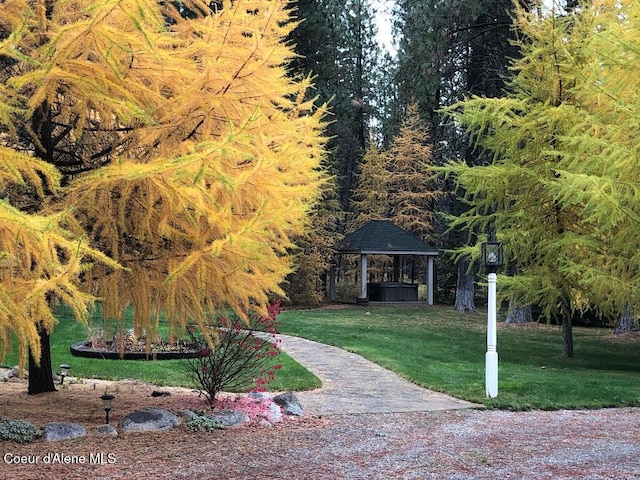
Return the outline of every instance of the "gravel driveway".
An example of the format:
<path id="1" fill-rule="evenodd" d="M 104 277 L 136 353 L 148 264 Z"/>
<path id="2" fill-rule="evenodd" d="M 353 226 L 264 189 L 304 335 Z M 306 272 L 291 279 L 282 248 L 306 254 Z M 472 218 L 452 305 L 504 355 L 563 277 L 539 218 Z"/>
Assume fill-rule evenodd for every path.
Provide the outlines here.
<path id="1" fill-rule="evenodd" d="M 334 416 L 291 421 L 271 429 L 243 428 L 196 434 L 180 431 L 158 434 L 122 434 L 117 438 L 104 437 L 90 431 L 88 436 L 76 441 L 37 443 L 22 446 L 6 442 L 0 443 L 4 454 L 36 456 L 54 452 L 86 457 L 97 452 L 114 462 L 102 464 L 8 464 L 0 461 L 0 479 L 126 479 L 137 478 L 160 479 L 214 479 L 218 480 L 263 479 L 337 480 L 342 479 L 496 479 L 553 480 L 576 479 L 599 480 L 606 479 L 627 480 L 640 478 L 640 408 L 589 411 L 517 412 L 467 410 Z"/>
<path id="2" fill-rule="evenodd" d="M 290 419 L 271 428 L 245 427 L 205 433 L 190 433 L 183 427 L 167 433 L 122 433 L 114 438 L 96 433 L 103 415 L 98 397 L 106 387 L 117 396 L 117 405 L 113 413 L 113 424 L 138 407 L 155 405 L 178 410 L 194 400 L 193 391 L 173 388 L 171 397 L 151 397 L 153 386 L 132 382 L 93 382 L 65 387 L 59 392 L 27 397 L 24 383 L 0 383 L 0 417 L 29 419 L 38 425 L 54 421 L 78 422 L 89 427 L 86 438 L 61 442 L 37 442 L 25 445 L 1 441 L 0 480 L 77 479 L 205 479 L 228 480 L 250 479 L 325 480 L 360 479 L 426 479 L 449 480 L 486 479 L 548 480 L 623 480 L 640 479 L 640 408 L 629 408 L 586 411 L 521 412 L 491 411 L 467 408 L 472 404 L 422 389 L 340 349 L 285 337 L 282 345 L 323 379 L 323 389 L 298 394 L 308 413 L 301 419 Z M 47 453 L 71 460 L 45 463 Z M 350 413 L 337 416 L 336 410 Z"/>

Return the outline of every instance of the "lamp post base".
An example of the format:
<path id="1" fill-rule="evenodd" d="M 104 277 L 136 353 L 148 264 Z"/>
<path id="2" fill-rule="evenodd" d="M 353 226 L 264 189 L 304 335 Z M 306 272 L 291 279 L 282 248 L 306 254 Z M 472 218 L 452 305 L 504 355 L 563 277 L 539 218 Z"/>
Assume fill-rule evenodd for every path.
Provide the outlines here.
<path id="1" fill-rule="evenodd" d="M 486 396 L 492 398 L 497 397 L 498 393 L 498 353 L 495 351 L 487 351 L 485 357 L 486 377 L 485 381 L 486 387 Z"/>

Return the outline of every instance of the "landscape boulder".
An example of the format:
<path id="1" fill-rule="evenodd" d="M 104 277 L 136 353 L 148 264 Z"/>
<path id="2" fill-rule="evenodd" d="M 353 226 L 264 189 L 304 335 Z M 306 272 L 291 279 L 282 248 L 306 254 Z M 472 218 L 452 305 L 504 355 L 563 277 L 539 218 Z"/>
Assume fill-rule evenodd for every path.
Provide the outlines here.
<path id="1" fill-rule="evenodd" d="M 290 392 L 286 392 L 275 396 L 272 400 L 281 407 L 285 414 L 295 416 L 304 416 L 304 410 L 300 403 L 298 399 L 294 394 Z"/>
<path id="2" fill-rule="evenodd" d="M 155 431 L 169 431 L 179 425 L 180 421 L 178 417 L 167 410 L 156 407 L 146 407 L 137 410 L 128 415 L 121 421 L 120 426 L 124 432 Z"/>
<path id="3" fill-rule="evenodd" d="M 259 392 L 253 391 L 249 393 L 248 397 L 256 402 L 260 403 L 266 407 L 267 411 L 258 414 L 259 417 L 261 417 L 271 424 L 281 422 L 282 420 L 282 411 L 280 406 L 274 402 L 273 397 L 265 392 Z"/>
<path id="4" fill-rule="evenodd" d="M 249 416 L 245 413 L 240 411 L 230 410 L 222 410 L 208 415 L 206 416 L 215 422 L 219 423 L 221 427 L 231 427 L 238 426 L 244 423 L 248 423 L 250 420 Z"/>
<path id="5" fill-rule="evenodd" d="M 280 406 L 274 402 L 268 404 L 268 412 L 262 416 L 268 421 L 273 424 L 274 423 L 278 423 L 282 421 L 282 411 Z"/>
<path id="6" fill-rule="evenodd" d="M 272 397 L 268 393 L 261 391 L 250 391 L 248 395 L 248 397 L 256 401 L 265 402 L 270 402 L 272 401 Z"/>
<path id="7" fill-rule="evenodd" d="M 102 425 L 97 428 L 98 433 L 102 434 L 106 436 L 111 436 L 115 437 L 119 435 L 117 431 L 113 426 L 105 424 L 106 425 Z"/>
<path id="8" fill-rule="evenodd" d="M 72 423 L 48 423 L 43 428 L 43 436 L 45 440 L 52 441 L 67 440 L 85 436 L 86 434 L 86 428 L 80 425 Z"/>
<path id="9" fill-rule="evenodd" d="M 0 380 L 4 382 L 6 382 L 13 378 L 18 378 L 19 376 L 19 371 L 17 367 L 10 368 L 6 368 L 2 367 L 4 368 L 0 368 Z"/>

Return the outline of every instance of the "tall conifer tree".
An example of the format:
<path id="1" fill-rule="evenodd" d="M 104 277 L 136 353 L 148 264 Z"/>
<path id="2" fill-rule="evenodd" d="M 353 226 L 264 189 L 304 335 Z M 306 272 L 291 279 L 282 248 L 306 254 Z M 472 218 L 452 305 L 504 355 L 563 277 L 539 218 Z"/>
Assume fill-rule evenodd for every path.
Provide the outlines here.
<path id="1" fill-rule="evenodd" d="M 467 127 L 477 142 L 494 154 L 492 165 L 472 167 L 461 161 L 445 169 L 453 173 L 464 188 L 471 207 L 454 225 L 481 228 L 494 224 L 506 246 L 509 258 L 518 265 L 518 275 L 504 281 L 514 298 L 543 307 L 546 314 L 561 316 L 563 325 L 563 356 L 573 356 L 571 318 L 574 313 L 594 305 L 602 313 L 623 312 L 626 308 L 637 309 L 640 258 L 635 247 L 640 215 L 635 199 L 640 192 L 640 172 L 636 158 L 637 136 L 632 134 L 636 127 L 638 99 L 636 93 L 637 76 L 632 72 L 640 66 L 640 37 L 635 26 L 640 19 L 640 7 L 636 2 L 599 1 L 583 3 L 574 13 L 564 17 L 544 17 L 521 10 L 518 17 L 519 27 L 526 35 L 521 44 L 524 54 L 514 65 L 514 76 L 508 97 L 502 99 L 472 98 L 450 110 L 457 122 Z"/>
<path id="2" fill-rule="evenodd" d="M 388 152 L 390 216 L 396 225 L 425 240 L 434 241 L 433 235 L 435 220 L 435 209 L 436 203 L 442 192 L 438 189 L 437 182 L 434 178 L 434 161 L 429 135 L 428 126 L 420 117 L 417 103 L 411 103 L 408 107 L 398 135 L 394 137 Z"/>
<path id="3" fill-rule="evenodd" d="M 126 307 L 133 306 L 135 329 L 154 331 L 163 312 L 173 328 L 182 328 L 191 320 L 203 325 L 217 309 L 232 308 L 242 316 L 250 309 L 264 308 L 270 293 L 281 293 L 279 284 L 291 270 L 291 238 L 304 232 L 308 212 L 318 196 L 323 177 L 320 162 L 324 153 L 322 131 L 323 106 L 316 108 L 305 96 L 311 80 L 304 76 L 289 77 L 285 65 L 295 54 L 285 40 L 295 25 L 289 18 L 286 1 L 259 0 L 160 2 L 153 0 L 58 0 L 5 0 L 0 13 L 1 30 L 6 36 L 2 52 L 8 60 L 2 79 L 5 133 L 3 158 L 11 168 L 21 158 L 10 152 L 33 151 L 36 157 L 58 169 L 64 189 L 55 197 L 46 189 L 48 202 L 31 206 L 33 211 L 58 212 L 58 221 L 79 237 L 86 236 L 94 247 L 123 266 L 100 264 L 83 273 L 84 264 L 69 273 L 82 276 L 83 290 L 100 296 L 105 317 L 122 320 Z M 23 312 L 46 335 L 53 325 L 51 310 Z M 31 347 L 33 366 L 50 367 L 50 359 L 40 354 L 33 337 L 20 334 L 17 340 Z M 48 273 L 36 271 L 44 285 L 41 297 L 69 301 L 54 282 L 47 284 Z M 65 245 L 58 250 L 58 261 L 80 263 Z M 51 388 L 33 381 L 33 393 Z M 23 326 L 3 323 L 3 332 Z"/>
<path id="4" fill-rule="evenodd" d="M 440 108 L 452 104 L 470 94 L 498 96 L 502 93 L 510 59 L 518 56 L 517 47 L 510 42 L 514 39 L 511 17 L 514 6 L 513 0 L 486 0 L 471 2 L 463 2 L 456 0 L 398 0 L 399 28 L 401 35 L 398 72 L 396 76 L 400 103 L 406 105 L 415 100 L 419 104 L 421 116 L 430 122 L 430 130 L 435 148 L 433 153 L 437 164 L 448 158 L 464 156 L 469 164 L 480 164 L 488 160 L 481 150 L 470 148 L 466 137 L 442 119 Z M 463 255 L 458 258 L 456 271 L 450 273 L 452 278 L 457 278 L 455 308 L 460 311 L 475 311 L 474 288 L 476 270 L 470 264 L 467 256 Z M 452 232 L 446 233 L 442 228 L 439 232 L 445 245 L 455 247 L 467 244 L 469 236 Z M 454 197 L 450 203 L 443 206 L 455 215 L 464 209 L 464 204 L 457 202 Z M 443 187 L 452 194 L 454 186 L 446 183 Z"/>
<path id="5" fill-rule="evenodd" d="M 373 8 L 370 0 L 350 0 L 346 1 L 332 0 L 303 0 L 295 5 L 296 16 L 303 22 L 290 34 L 295 50 L 301 56 L 293 60 L 292 69 L 297 73 L 311 71 L 314 76 L 313 83 L 320 102 L 330 101 L 332 120 L 326 129 L 330 139 L 327 146 L 329 167 L 335 176 L 340 204 L 345 211 L 349 211 L 359 163 L 362 159 L 369 140 L 369 124 L 375 109 L 373 98 L 374 76 L 379 49 L 375 39 L 375 27 L 373 21 Z"/>
<path id="6" fill-rule="evenodd" d="M 351 202 L 353 206 L 353 216 L 349 226 L 349 231 L 354 231 L 371 220 L 385 220 L 390 218 L 391 213 L 390 202 L 391 188 L 389 172 L 389 155 L 372 144 L 366 152 L 358 173 L 355 190 Z"/>

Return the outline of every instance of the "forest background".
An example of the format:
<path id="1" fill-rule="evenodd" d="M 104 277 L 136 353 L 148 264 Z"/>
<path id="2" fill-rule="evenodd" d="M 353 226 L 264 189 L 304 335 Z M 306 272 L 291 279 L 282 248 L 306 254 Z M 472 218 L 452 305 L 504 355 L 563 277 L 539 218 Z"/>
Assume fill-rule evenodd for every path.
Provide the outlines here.
<path id="1" fill-rule="evenodd" d="M 510 0 L 469 2 L 450 0 L 442 2 L 420 1 L 374 2 L 369 0 L 337 1 L 327 0 L 313 1 L 297 1 L 298 17 L 304 21 L 292 32 L 291 39 L 299 56 L 291 67 L 298 72 L 313 72 L 317 102 L 330 102 L 332 115 L 328 130 L 329 140 L 326 166 L 333 176 L 334 183 L 314 213 L 316 229 L 297 241 L 303 252 L 298 258 L 298 269 L 285 287 L 291 302 L 312 305 L 326 296 L 326 273 L 333 258 L 332 246 L 344 235 L 350 233 L 370 219 L 388 219 L 446 253 L 475 242 L 476 232 L 450 230 L 446 216 L 459 214 L 464 207 L 457 197 L 456 183 L 434 179 L 434 168 L 453 158 L 464 158 L 470 165 L 486 162 L 486 155 L 476 150 L 464 132 L 452 126 L 441 109 L 472 95 L 496 97 L 504 93 L 511 61 L 519 56 L 518 34 L 513 22 L 517 6 Z M 437 265 L 436 302 L 453 304 L 458 311 L 474 311 L 477 265 L 466 255 L 454 257 L 444 254 Z M 357 297 L 356 258 L 338 258 L 338 294 L 346 298 Z M 370 281 L 384 281 L 390 269 L 389 259 L 379 258 L 371 261 Z M 410 259 L 402 270 L 407 277 L 415 277 L 417 259 Z M 379 33 L 383 10 L 392 28 Z M 536 10 L 538 2 L 525 2 L 527 10 Z"/>
<path id="2" fill-rule="evenodd" d="M 299 2 L 299 16 L 305 20 L 293 33 L 292 40 L 300 56 L 293 68 L 313 72 L 319 99 L 331 101 L 333 120 L 330 124 L 327 166 L 335 181 L 316 213 L 314 237 L 303 240 L 298 272 L 287 288 L 291 301 L 314 303 L 310 293 L 326 295 L 326 278 L 306 275 L 309 271 L 324 272 L 332 259 L 331 244 L 371 219 L 388 219 L 438 248 L 443 253 L 437 267 L 436 302 L 454 305 L 457 311 L 475 311 L 479 268 L 479 244 L 493 232 L 503 236 L 508 264 L 502 282 L 508 307 L 505 321 L 519 323 L 540 319 L 563 324 L 564 356 L 572 356 L 571 324 L 615 325 L 617 334 L 638 328 L 635 309 L 637 293 L 636 255 L 628 246 L 637 225 L 635 209 L 628 206 L 638 191 L 634 141 L 621 132 L 633 132 L 636 124 L 630 81 L 638 61 L 635 46 L 638 9 L 634 2 L 590 1 L 462 1 L 332 2 Z M 346 298 L 356 297 L 357 259 L 339 257 L 336 265 Z M 369 282 L 392 279 L 389 258 L 370 259 Z M 381 5 L 391 9 L 392 35 L 377 36 Z M 422 268 L 411 258 L 400 267 L 404 278 L 413 281 Z"/>

